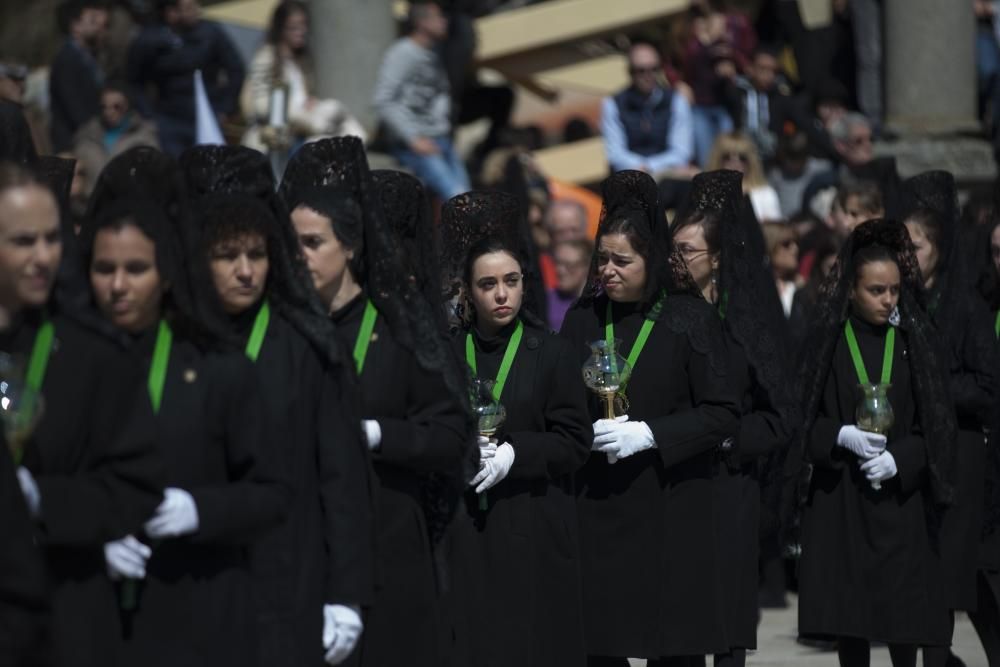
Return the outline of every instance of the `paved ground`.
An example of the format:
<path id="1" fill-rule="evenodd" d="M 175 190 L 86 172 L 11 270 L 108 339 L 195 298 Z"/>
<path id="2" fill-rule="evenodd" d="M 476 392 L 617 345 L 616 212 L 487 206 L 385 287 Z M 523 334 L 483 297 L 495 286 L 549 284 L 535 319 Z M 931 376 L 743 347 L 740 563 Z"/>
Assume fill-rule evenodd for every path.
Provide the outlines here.
<path id="1" fill-rule="evenodd" d="M 747 662 L 748 666 L 759 667 L 793 666 L 800 667 L 839 667 L 836 652 L 820 652 L 796 643 L 796 610 L 794 597 L 790 597 L 791 606 L 785 610 L 765 611 L 758 633 L 759 650 L 750 655 Z M 987 663 L 972 625 L 963 614 L 956 619 L 954 646 L 955 653 L 963 659 L 968 667 L 987 667 Z M 891 663 L 886 648 L 873 648 L 871 667 L 890 667 Z M 644 667 L 645 660 L 633 660 L 632 667 Z M 711 667 L 711 660 L 706 664 Z"/>

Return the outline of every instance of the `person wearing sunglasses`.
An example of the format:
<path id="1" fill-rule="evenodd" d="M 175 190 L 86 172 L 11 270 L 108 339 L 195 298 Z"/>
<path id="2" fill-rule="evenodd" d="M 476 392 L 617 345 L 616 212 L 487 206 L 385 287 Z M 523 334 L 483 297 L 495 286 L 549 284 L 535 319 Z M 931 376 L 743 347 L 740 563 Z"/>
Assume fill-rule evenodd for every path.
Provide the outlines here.
<path id="1" fill-rule="evenodd" d="M 132 148 L 142 146 L 154 148 L 160 147 L 155 124 L 133 109 L 125 86 L 117 83 L 106 83 L 100 94 L 100 113 L 82 126 L 74 136 L 73 155 L 82 163 L 85 173 L 91 175 L 90 184 L 95 183 L 98 175 L 113 158 L 126 152 Z M 89 185 L 87 191 L 88 196 L 93 187 Z"/>
<path id="2" fill-rule="evenodd" d="M 649 43 L 636 42 L 628 50 L 629 87 L 615 95 L 605 98 L 602 103 L 601 127 L 607 159 L 612 172 L 632 169 L 646 172 L 655 177 L 668 171 L 682 170 L 688 167 L 693 155 L 694 143 L 690 106 L 685 97 L 663 85 L 663 71 L 660 53 Z"/>
<path id="3" fill-rule="evenodd" d="M 743 173 L 742 187 L 745 195 L 749 196 L 755 216 L 759 222 L 781 219 L 781 209 L 777 193 L 767 180 L 765 176 L 760 156 L 756 146 L 748 135 L 742 132 L 720 133 L 713 146 L 708 161 L 707 170 L 712 171 L 722 169 L 734 170 Z"/>

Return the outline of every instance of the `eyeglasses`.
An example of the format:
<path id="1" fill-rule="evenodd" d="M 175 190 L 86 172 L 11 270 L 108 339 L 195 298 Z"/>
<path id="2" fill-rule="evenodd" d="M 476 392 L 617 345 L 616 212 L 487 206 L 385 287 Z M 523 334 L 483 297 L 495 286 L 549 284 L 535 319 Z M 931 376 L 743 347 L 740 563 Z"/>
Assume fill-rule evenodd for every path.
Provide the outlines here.
<path id="1" fill-rule="evenodd" d="M 749 160 L 749 156 L 745 153 L 730 152 L 726 152 L 722 154 L 722 161 L 726 162 L 736 160 L 746 164 Z"/>
<path id="2" fill-rule="evenodd" d="M 696 258 L 698 256 L 709 252 L 708 248 L 697 248 L 685 244 L 681 244 L 676 247 L 678 251 L 686 261 Z"/>
<path id="3" fill-rule="evenodd" d="M 657 66 L 642 67 L 634 66 L 630 67 L 629 71 L 632 75 L 651 74 L 655 74 L 661 70 L 661 66 L 657 65 Z"/>

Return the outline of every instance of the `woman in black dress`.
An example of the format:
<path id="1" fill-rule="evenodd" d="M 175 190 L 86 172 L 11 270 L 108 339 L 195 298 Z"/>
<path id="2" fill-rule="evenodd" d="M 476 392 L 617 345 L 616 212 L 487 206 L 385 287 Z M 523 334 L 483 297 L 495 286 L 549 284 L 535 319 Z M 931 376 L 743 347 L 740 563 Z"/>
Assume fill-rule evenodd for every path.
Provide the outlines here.
<path id="1" fill-rule="evenodd" d="M 518 203 L 503 193 L 474 192 L 453 198 L 442 207 L 443 243 L 447 279 L 459 295 L 461 325 L 454 338 L 456 352 L 464 356 L 473 376 L 494 381 L 493 394 L 506 409 L 506 418 L 492 439 L 479 436 L 481 463 L 465 494 L 463 530 L 456 530 L 451 560 L 457 594 L 462 600 L 456 613 L 461 650 L 453 664 L 505 667 L 561 665 L 583 667 L 586 662 L 580 589 L 579 544 L 572 476 L 587 459 L 593 438 L 579 359 L 571 344 L 547 330 L 534 314 L 539 295 L 527 294 L 525 274 L 531 272 L 524 249 L 529 240 L 520 235 Z"/>
<path id="2" fill-rule="evenodd" d="M 982 532 L 978 561 L 976 610 L 969 613 L 991 665 L 1000 665 L 1000 410 L 996 410 L 989 423 L 990 441 L 987 450 Z M 974 266 L 978 269 L 976 290 L 986 303 L 991 317 L 995 344 L 1000 345 L 1000 222 L 999 207 L 995 203 L 990 221 L 974 237 Z"/>
<path id="3" fill-rule="evenodd" d="M 258 591 L 258 637 L 261 664 L 321 665 L 342 663 L 352 651 L 362 631 L 360 605 L 370 605 L 373 592 L 374 529 L 368 452 L 362 441 L 356 379 L 332 321 L 323 313 L 311 284 L 286 212 L 276 195 L 269 161 L 260 153 L 243 147 L 198 147 L 185 152 L 180 159 L 197 214 L 192 219 L 218 295 L 239 344 L 244 348 L 270 398 L 265 405 L 281 436 L 275 454 L 294 491 L 288 519 L 254 546 L 254 570 Z"/>
<path id="4" fill-rule="evenodd" d="M 154 423 L 149 404 L 142 392 L 145 377 L 123 347 L 95 327 L 96 316 L 80 308 L 73 289 L 84 284 L 84 276 L 64 274 L 63 255 L 71 235 L 60 229 L 60 204 L 67 201 L 73 162 L 49 162 L 47 186 L 27 170 L 3 162 L 0 172 L 0 351 L 24 363 L 26 388 L 42 396 L 42 414 L 30 435 L 9 443 L 17 466 L 16 474 L 44 554 L 51 595 L 49 657 L 54 664 L 87 666 L 112 662 L 117 629 L 116 600 L 106 580 L 102 544 L 122 536 L 154 510 L 162 494 L 163 472 L 154 441 Z M 0 137 L 7 138 L 0 119 Z"/>
<path id="5" fill-rule="evenodd" d="M 720 314 L 733 358 L 731 375 L 742 396 L 742 412 L 738 436 L 728 445 L 716 481 L 722 573 L 725 579 L 724 593 L 727 600 L 727 629 L 730 651 L 715 656 L 715 665 L 745 665 L 746 649 L 755 649 L 758 617 L 758 533 L 761 497 L 761 472 L 779 469 L 771 460 L 778 459 L 796 427 L 797 411 L 788 371 L 787 345 L 782 333 L 783 315 L 772 280 L 766 271 L 763 252 L 754 252 L 750 238 L 756 221 L 747 212 L 741 186 L 741 173 L 733 171 L 714 171 L 694 177 L 687 207 L 681 210 L 671 226 L 674 242 L 702 295 Z"/>
<path id="6" fill-rule="evenodd" d="M 986 453 L 986 437 L 984 433 L 1000 404 L 1000 360 L 997 356 L 993 320 L 987 307 L 971 287 L 973 277 L 961 252 L 958 203 L 954 179 L 949 172 L 935 171 L 921 174 L 905 181 L 901 186 L 899 219 L 903 221 L 910 235 L 921 272 L 928 314 L 940 334 L 940 355 L 949 374 L 951 395 L 954 402 L 959 429 L 956 454 L 955 502 L 943 516 L 940 537 L 948 603 L 951 609 L 975 610 L 977 602 L 976 578 L 983 512 Z M 925 649 L 924 662 L 929 667 L 947 664 L 950 652 L 946 647 Z"/>
<path id="7" fill-rule="evenodd" d="M 722 442 L 736 435 L 740 403 L 728 370 L 729 358 L 718 313 L 699 295 L 672 245 L 653 179 L 641 172 L 627 171 L 616 174 L 603 183 L 604 207 L 590 279 L 579 304 L 569 312 L 560 333 L 574 344 L 579 364 L 587 359 L 591 342 L 617 338 L 625 344 L 620 354 L 631 357 L 632 375 L 627 387 L 627 414 L 607 421 L 595 396 L 589 400 L 594 426 L 594 451 L 577 477 L 586 642 L 591 665 L 626 665 L 625 657 L 646 657 L 653 665 L 683 664 L 693 656 L 727 652 L 730 647 L 725 626 L 726 610 L 717 544 L 714 484 Z"/>
<path id="8" fill-rule="evenodd" d="M 353 137 L 325 140 L 305 145 L 288 164 L 281 190 L 319 296 L 351 349 L 361 385 L 363 429 L 374 462 L 377 527 L 376 569 L 378 576 L 375 598 L 361 643 L 360 665 L 421 665 L 440 667 L 447 659 L 427 513 L 438 506 L 426 498 L 428 473 L 461 476 L 467 449 L 473 445 L 466 385 L 431 305 L 421 295 L 374 197 L 372 181 L 361 141 Z"/>
<path id="9" fill-rule="evenodd" d="M 804 454 L 813 468 L 802 516 L 802 551 L 799 576 L 799 631 L 803 636 L 836 636 L 841 665 L 868 665 L 870 641 L 886 642 L 895 666 L 915 665 L 917 646 L 948 646 L 949 624 L 938 544 L 942 505 L 951 501 L 955 435 L 954 411 L 947 392 L 947 378 L 933 341 L 936 334 L 920 303 L 920 274 L 905 227 L 893 221 L 871 221 L 856 228 L 844 246 L 827 283 L 802 370 L 801 394 L 805 402 Z M 889 384 L 888 396 L 895 418 L 886 436 L 860 429 L 856 410 L 862 395 L 858 384 Z"/>
<path id="10" fill-rule="evenodd" d="M 275 436 L 262 408 L 264 399 L 250 363 L 241 352 L 228 344 L 220 315 L 214 311 L 205 277 L 192 262 L 187 273 L 177 237 L 179 174 L 172 160 L 154 149 L 134 149 L 113 160 L 102 173 L 81 237 L 84 263 L 88 267 L 93 300 L 110 323 L 128 339 L 136 358 L 142 359 L 147 375 L 145 397 L 151 404 L 157 420 L 157 445 L 167 467 L 167 487 L 156 511 L 131 527 L 133 533 L 104 546 L 109 576 L 117 582 L 123 614 L 123 630 L 116 662 L 120 664 L 169 665 L 251 664 L 255 658 L 253 602 L 247 550 L 254 540 L 284 517 L 288 494 L 265 447 Z"/>

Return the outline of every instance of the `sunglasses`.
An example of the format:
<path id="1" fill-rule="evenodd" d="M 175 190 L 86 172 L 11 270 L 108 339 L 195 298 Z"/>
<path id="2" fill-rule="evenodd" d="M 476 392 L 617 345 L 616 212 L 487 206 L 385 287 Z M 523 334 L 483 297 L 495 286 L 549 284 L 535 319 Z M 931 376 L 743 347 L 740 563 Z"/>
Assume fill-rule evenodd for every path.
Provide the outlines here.
<path id="1" fill-rule="evenodd" d="M 124 111 L 127 109 L 127 105 L 120 103 L 115 103 L 111 104 L 102 104 L 101 107 L 102 110 Z"/>
<path id="2" fill-rule="evenodd" d="M 744 163 L 748 162 L 749 156 L 745 153 L 726 152 L 722 154 L 722 160 L 725 161 L 737 160 Z"/>
<path id="3" fill-rule="evenodd" d="M 659 66 L 653 66 L 651 67 L 630 67 L 629 70 L 632 75 L 650 74 L 654 74 L 660 71 L 661 67 Z"/>

